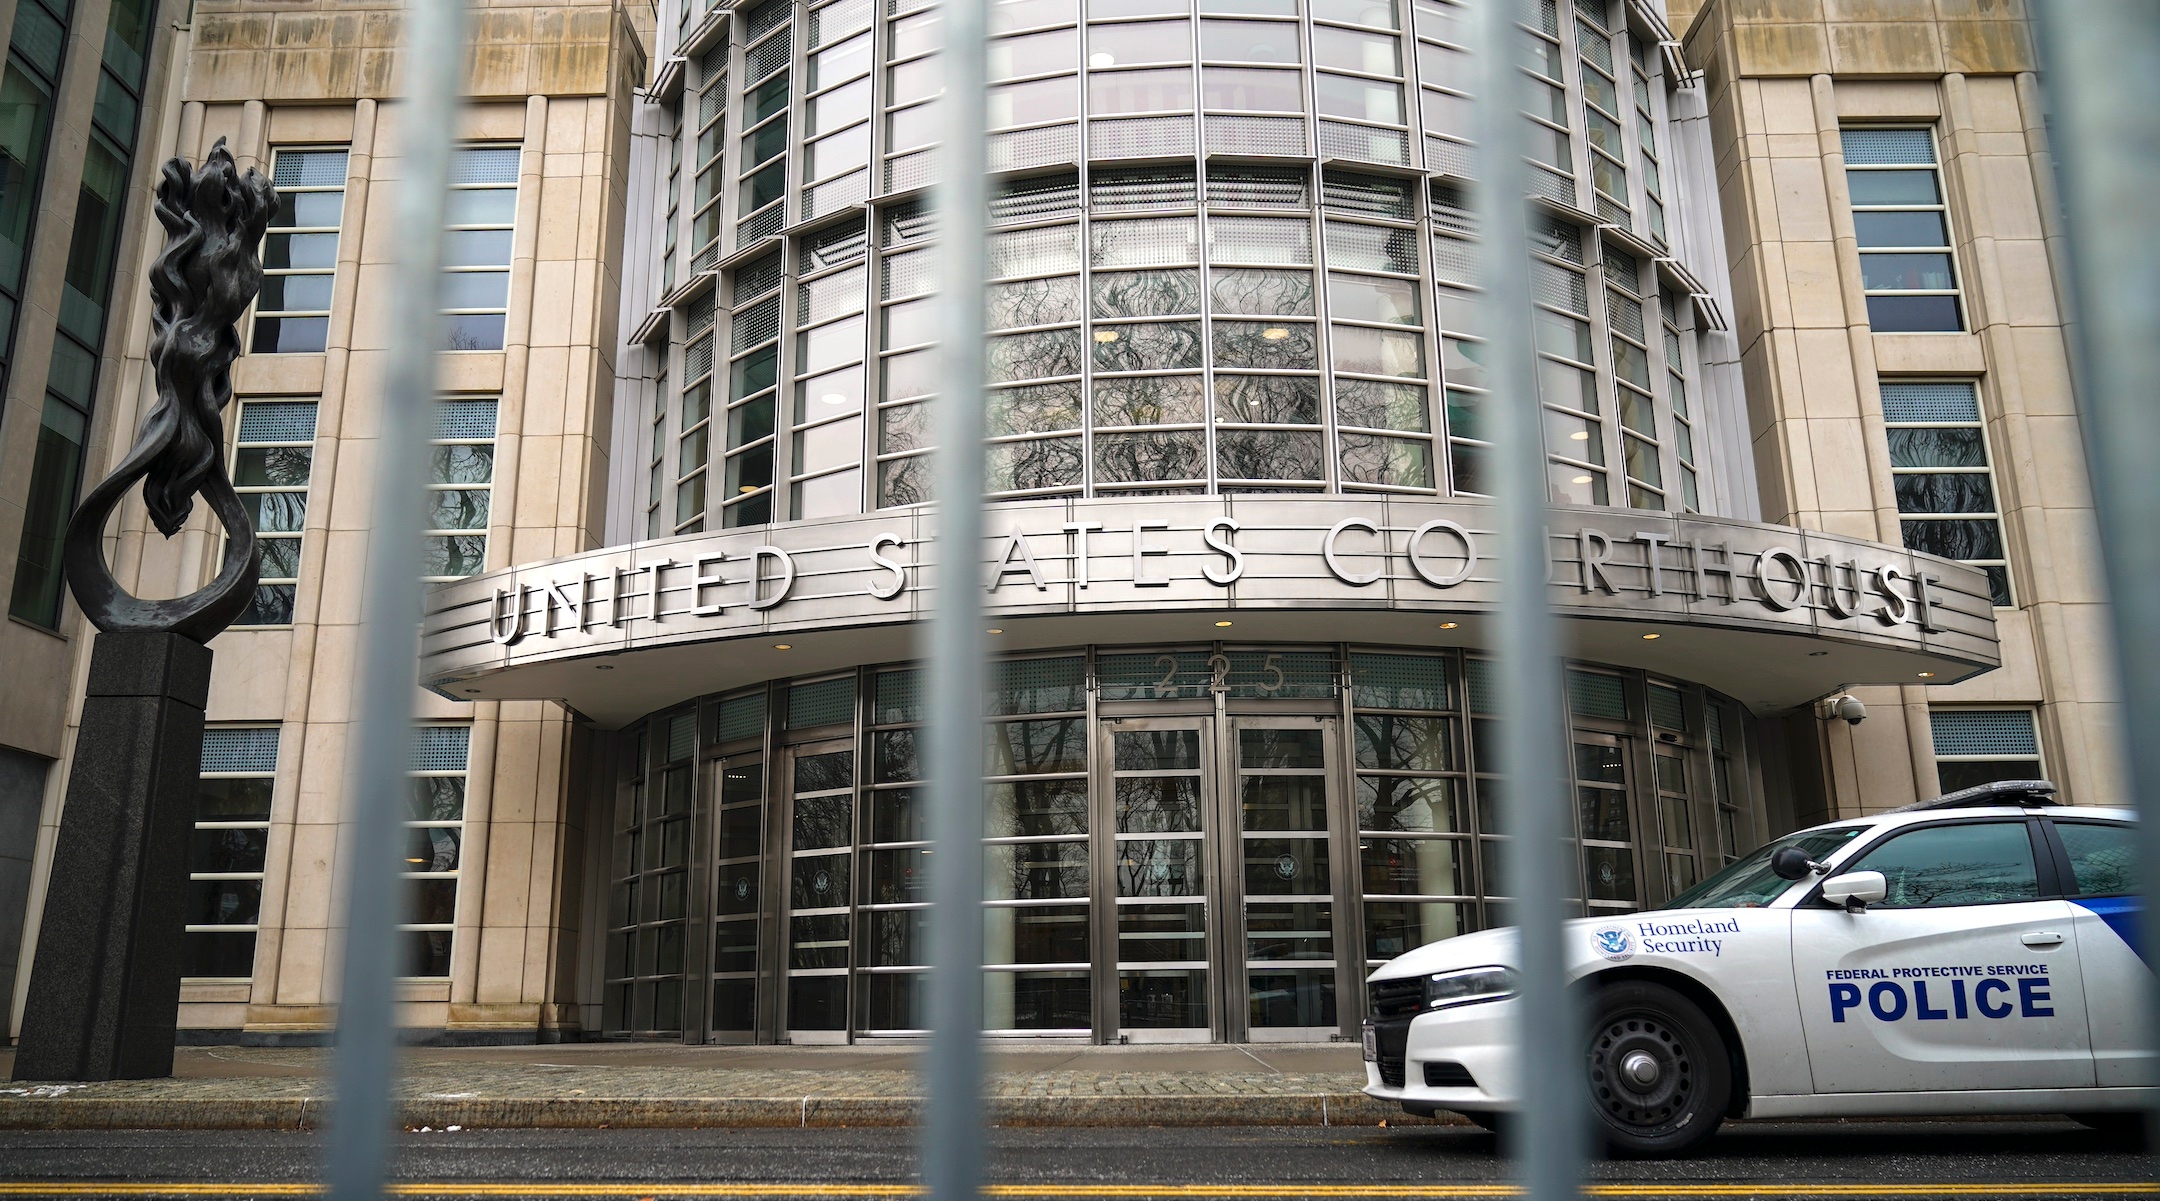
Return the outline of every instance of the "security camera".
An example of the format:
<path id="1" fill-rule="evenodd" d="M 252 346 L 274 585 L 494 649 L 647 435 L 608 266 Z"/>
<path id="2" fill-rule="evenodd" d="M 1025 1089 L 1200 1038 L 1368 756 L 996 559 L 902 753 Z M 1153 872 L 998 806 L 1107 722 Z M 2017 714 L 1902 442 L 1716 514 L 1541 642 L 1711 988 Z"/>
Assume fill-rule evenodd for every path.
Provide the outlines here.
<path id="1" fill-rule="evenodd" d="M 1826 716 L 1845 720 L 1849 725 L 1858 726 L 1867 716 L 1867 709 L 1863 702 L 1848 693 L 1835 698 L 1828 702 Z"/>

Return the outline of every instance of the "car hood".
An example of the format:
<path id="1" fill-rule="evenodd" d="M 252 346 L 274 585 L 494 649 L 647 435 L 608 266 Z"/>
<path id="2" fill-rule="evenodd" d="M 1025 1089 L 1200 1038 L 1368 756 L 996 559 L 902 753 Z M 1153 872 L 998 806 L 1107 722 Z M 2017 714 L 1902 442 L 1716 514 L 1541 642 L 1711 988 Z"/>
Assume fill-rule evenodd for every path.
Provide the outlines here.
<path id="1" fill-rule="evenodd" d="M 1564 956 L 1570 979 L 1621 962 L 1657 963 L 1696 973 L 1743 937 L 1751 937 L 1790 918 L 1788 914 L 1762 909 L 1692 909 L 1651 911 L 1568 920 L 1563 926 Z M 1375 970 L 1368 978 L 1376 981 L 1491 965 L 1519 966 L 1519 931 L 1511 927 L 1457 936 L 1414 949 Z"/>

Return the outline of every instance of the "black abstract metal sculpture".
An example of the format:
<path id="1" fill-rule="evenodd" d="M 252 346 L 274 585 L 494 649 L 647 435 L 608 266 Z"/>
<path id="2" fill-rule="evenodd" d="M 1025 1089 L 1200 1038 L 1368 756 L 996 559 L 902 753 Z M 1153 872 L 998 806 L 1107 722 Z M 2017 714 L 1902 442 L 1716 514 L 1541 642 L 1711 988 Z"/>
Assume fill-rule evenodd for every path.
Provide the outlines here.
<path id="1" fill-rule="evenodd" d="M 198 167 L 176 157 L 165 164 L 154 206 L 169 239 L 151 271 L 153 337 L 150 350 L 158 394 L 126 458 L 87 495 L 70 520 L 62 552 L 67 579 L 84 614 L 98 627 L 14 1070 L 15 1080 L 92 1080 L 165 1076 L 171 1074 L 188 892 L 188 861 L 212 657 L 206 643 L 244 612 L 258 584 L 259 554 L 254 528 L 223 467 L 223 411 L 232 399 L 230 369 L 241 348 L 235 324 L 261 287 L 260 245 L 279 198 L 269 180 L 253 168 L 242 173 L 221 138 Z M 205 588 L 170 601 L 137 598 L 118 585 L 103 557 L 104 526 L 138 479 L 153 524 L 166 538 L 180 532 L 200 494 L 227 532 L 221 570 Z"/>

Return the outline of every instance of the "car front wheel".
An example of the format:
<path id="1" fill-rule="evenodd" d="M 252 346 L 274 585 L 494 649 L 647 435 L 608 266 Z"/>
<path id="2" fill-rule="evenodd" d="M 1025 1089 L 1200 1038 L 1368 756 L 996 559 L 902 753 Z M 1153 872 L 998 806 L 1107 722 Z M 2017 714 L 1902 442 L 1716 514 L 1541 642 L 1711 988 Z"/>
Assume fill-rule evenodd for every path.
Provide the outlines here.
<path id="1" fill-rule="evenodd" d="M 1716 1027 L 1697 1005 L 1673 989 L 1649 982 L 1627 981 L 1600 990 L 1592 1000 L 1593 1019 L 1587 1050 L 1587 1083 L 1600 1134 L 1611 1154 L 1633 1157 L 1665 1157 L 1683 1155 L 1713 1134 L 1721 1122 L 1730 1096 L 1731 1074 L 1726 1049 Z"/>

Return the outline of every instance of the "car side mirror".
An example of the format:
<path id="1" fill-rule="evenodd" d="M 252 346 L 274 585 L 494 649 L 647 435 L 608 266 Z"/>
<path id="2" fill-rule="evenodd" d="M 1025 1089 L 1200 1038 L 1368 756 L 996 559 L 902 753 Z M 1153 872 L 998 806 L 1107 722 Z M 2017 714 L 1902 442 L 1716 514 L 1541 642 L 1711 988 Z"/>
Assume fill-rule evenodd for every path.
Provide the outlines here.
<path id="1" fill-rule="evenodd" d="M 1796 881 L 1825 870 L 1809 858 L 1805 851 L 1795 845 L 1777 849 L 1770 858 L 1770 867 L 1775 875 L 1787 881 Z"/>
<path id="2" fill-rule="evenodd" d="M 1823 898 L 1830 903 L 1843 905 L 1848 912 L 1857 913 L 1864 912 L 1867 904 L 1883 902 L 1887 894 L 1887 880 L 1880 871 L 1859 871 L 1838 875 L 1825 881 L 1822 891 Z"/>

